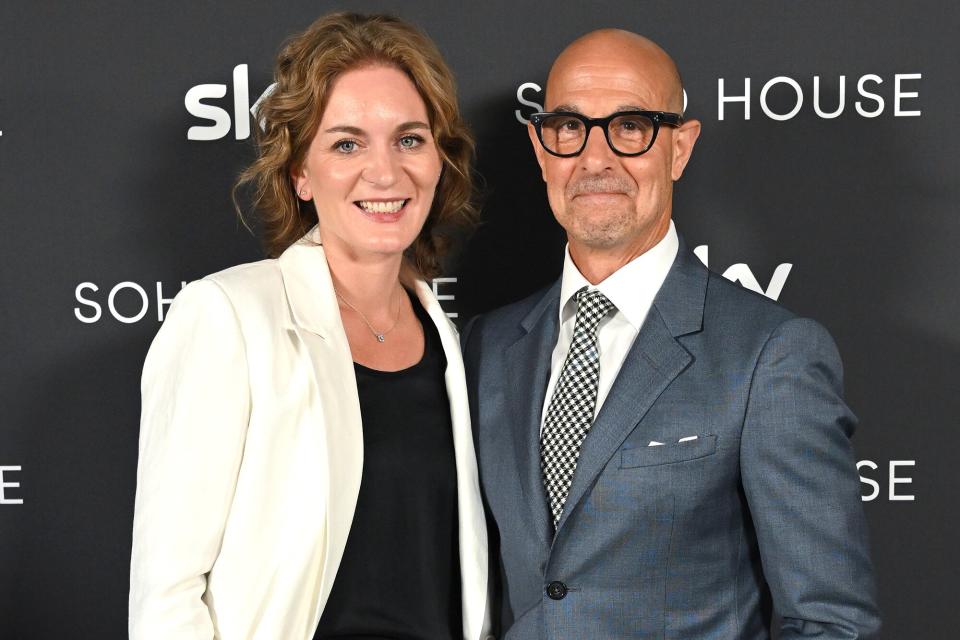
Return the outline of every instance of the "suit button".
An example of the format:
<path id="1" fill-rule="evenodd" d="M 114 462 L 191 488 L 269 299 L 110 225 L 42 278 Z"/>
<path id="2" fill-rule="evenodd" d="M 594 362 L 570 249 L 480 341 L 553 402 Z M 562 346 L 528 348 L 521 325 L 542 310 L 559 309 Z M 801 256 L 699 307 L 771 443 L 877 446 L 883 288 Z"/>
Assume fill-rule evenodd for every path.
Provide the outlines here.
<path id="1" fill-rule="evenodd" d="M 546 588 L 546 593 L 548 597 L 554 600 L 562 600 L 567 594 L 568 590 L 565 584 L 559 581 L 555 581 L 548 584 Z"/>

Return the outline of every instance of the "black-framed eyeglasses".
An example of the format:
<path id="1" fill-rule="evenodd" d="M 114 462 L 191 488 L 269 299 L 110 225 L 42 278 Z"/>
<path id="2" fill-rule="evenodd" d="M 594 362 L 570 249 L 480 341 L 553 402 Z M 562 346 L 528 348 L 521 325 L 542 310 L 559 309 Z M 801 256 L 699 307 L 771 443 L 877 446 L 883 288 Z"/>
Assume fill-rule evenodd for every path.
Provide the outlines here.
<path id="1" fill-rule="evenodd" d="M 661 125 L 680 126 L 683 122 L 682 115 L 670 112 L 637 110 L 616 112 L 602 118 L 591 118 L 575 112 L 539 112 L 531 115 L 530 120 L 544 149 L 550 154 L 560 157 L 575 157 L 584 150 L 591 129 L 596 126 L 601 127 L 611 150 L 619 156 L 634 157 L 643 154 L 653 146 Z"/>

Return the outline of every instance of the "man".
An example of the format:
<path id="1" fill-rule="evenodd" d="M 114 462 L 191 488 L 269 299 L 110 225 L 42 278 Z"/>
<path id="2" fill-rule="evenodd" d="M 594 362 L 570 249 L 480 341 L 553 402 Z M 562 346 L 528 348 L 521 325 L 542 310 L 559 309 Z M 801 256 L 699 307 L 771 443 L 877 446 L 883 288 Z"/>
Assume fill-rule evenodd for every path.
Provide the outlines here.
<path id="1" fill-rule="evenodd" d="M 606 29 L 581 37 L 560 54 L 548 77 L 545 113 L 533 115 L 529 131 L 554 215 L 568 235 L 562 279 L 544 292 L 473 320 L 463 337 L 483 488 L 490 512 L 492 540 L 499 538 L 502 630 L 506 639 L 668 638 L 688 640 L 769 638 L 776 611 L 780 638 L 876 638 L 879 622 L 855 461 L 849 440 L 857 421 L 842 398 L 841 364 L 834 343 L 823 328 L 709 272 L 687 248 L 672 226 L 672 184 L 682 175 L 700 131 L 700 123 L 682 118 L 682 87 L 673 61 L 657 45 L 633 33 Z"/>

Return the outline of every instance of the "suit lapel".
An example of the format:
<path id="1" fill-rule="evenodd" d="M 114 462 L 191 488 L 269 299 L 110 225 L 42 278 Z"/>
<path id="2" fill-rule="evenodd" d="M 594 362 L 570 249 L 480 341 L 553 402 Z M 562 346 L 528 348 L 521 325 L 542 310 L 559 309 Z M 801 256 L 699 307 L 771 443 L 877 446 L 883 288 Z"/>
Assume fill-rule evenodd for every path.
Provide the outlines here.
<path id="1" fill-rule="evenodd" d="M 530 514 L 533 527 L 545 545 L 549 545 L 552 538 L 551 524 L 540 464 L 540 424 L 545 392 L 549 377 L 551 356 L 558 334 L 559 282 L 548 290 L 541 300 L 520 324 L 525 334 L 506 350 L 507 395 L 512 403 L 511 416 L 517 416 L 517 422 L 508 425 L 513 433 L 513 453 L 516 457 L 520 484 L 526 505 L 526 513 Z"/>
<path id="2" fill-rule="evenodd" d="M 681 237 L 677 257 L 646 318 L 583 444 L 572 483 L 558 527 L 558 532 L 629 434 L 633 431 L 662 392 L 694 359 L 675 338 L 699 330 L 702 326 L 703 308 L 708 272 L 687 249 Z"/>
<path id="3" fill-rule="evenodd" d="M 643 327 L 629 352 L 613 385 L 582 446 L 573 480 L 558 527 L 558 531 L 615 452 L 649 409 L 660 394 L 691 360 L 691 355 L 673 339 L 655 308 L 651 308 Z"/>

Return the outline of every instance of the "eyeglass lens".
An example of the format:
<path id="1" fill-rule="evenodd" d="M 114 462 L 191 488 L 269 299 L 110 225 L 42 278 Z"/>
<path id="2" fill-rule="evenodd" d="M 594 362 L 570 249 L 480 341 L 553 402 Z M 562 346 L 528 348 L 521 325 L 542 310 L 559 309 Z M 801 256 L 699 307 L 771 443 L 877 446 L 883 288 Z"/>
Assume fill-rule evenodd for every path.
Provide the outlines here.
<path id="1" fill-rule="evenodd" d="M 655 127 L 654 122 L 648 117 L 636 115 L 624 115 L 612 119 L 608 125 L 608 139 L 614 149 L 622 153 L 632 154 L 641 152 L 648 148 L 653 138 Z M 586 125 L 580 120 L 569 116 L 559 115 L 546 117 L 543 122 L 541 128 L 543 144 L 551 151 L 561 154 L 571 154 L 579 152 L 584 145 L 586 134 Z"/>

